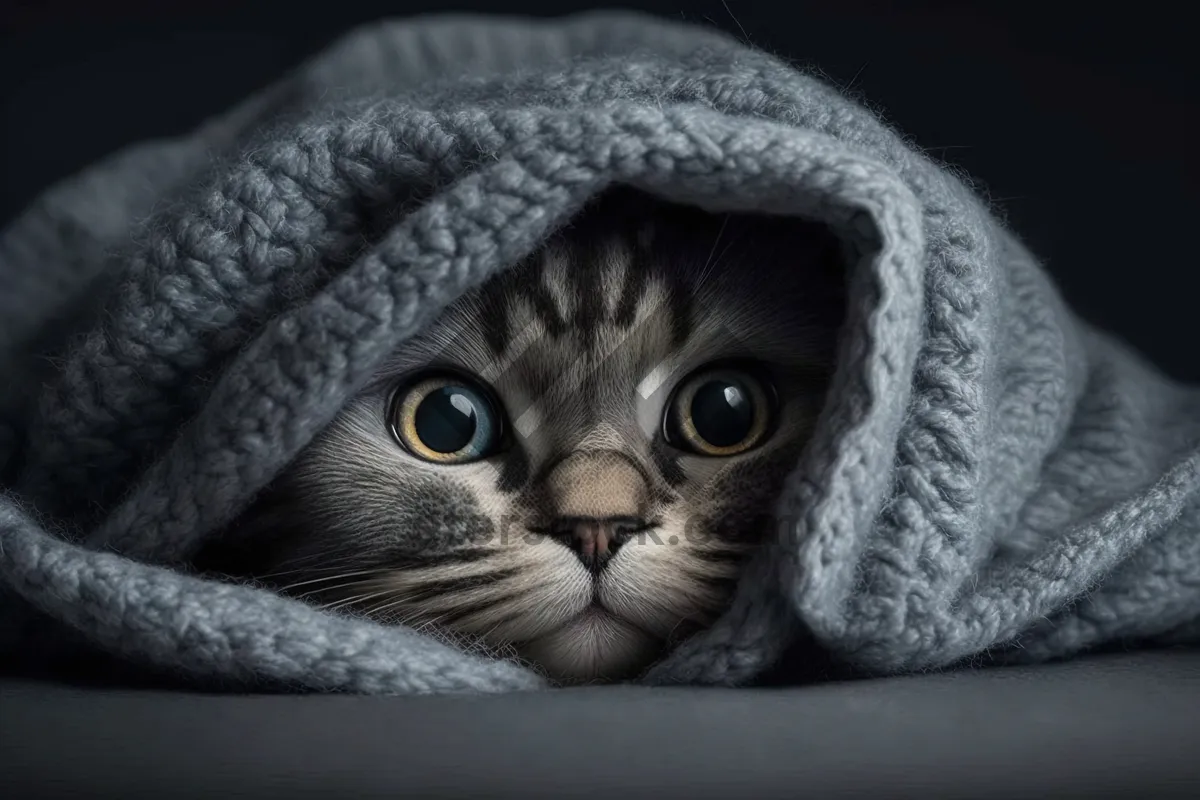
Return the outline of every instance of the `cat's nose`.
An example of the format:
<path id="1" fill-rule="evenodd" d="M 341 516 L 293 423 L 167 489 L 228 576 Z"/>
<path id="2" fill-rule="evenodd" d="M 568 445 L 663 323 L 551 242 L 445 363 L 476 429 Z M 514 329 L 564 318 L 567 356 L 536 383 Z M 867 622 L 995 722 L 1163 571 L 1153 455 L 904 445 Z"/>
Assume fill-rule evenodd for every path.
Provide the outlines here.
<path id="1" fill-rule="evenodd" d="M 636 532 L 645 528 L 645 522 L 639 518 L 621 516 L 601 518 L 591 517 L 561 517 L 552 524 L 552 532 L 571 548 L 586 566 L 597 572 L 603 569 L 614 554 Z"/>
<path id="2" fill-rule="evenodd" d="M 546 504 L 545 512 L 553 518 L 590 518 L 594 519 L 637 518 L 644 516 L 649 492 L 646 478 L 636 464 L 622 453 L 610 450 L 574 452 L 556 464 L 545 477 Z"/>
<path id="3" fill-rule="evenodd" d="M 550 527 L 555 536 L 573 549 L 583 563 L 595 572 L 599 572 L 632 533 L 645 528 L 648 488 L 646 478 L 630 458 L 616 450 L 576 451 L 553 466 L 545 480 L 545 512 L 552 520 Z"/>

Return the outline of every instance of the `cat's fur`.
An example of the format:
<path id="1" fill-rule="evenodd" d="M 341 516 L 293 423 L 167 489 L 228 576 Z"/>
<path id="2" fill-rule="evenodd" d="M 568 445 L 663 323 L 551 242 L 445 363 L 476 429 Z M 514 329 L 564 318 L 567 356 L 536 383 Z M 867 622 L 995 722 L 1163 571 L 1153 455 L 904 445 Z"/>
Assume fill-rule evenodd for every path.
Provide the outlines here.
<path id="1" fill-rule="evenodd" d="M 845 280 L 836 242 L 825 229 L 793 220 L 712 215 L 619 192 L 593 205 L 531 258 L 460 300 L 418 339 L 407 344 L 223 539 L 211 564 L 319 604 L 415 627 L 514 654 L 564 683 L 636 676 L 682 637 L 711 622 L 727 603 L 747 552 L 770 534 L 775 498 L 819 412 L 832 364 Z M 496 455 L 468 464 L 429 464 L 406 452 L 388 427 L 393 395 L 401 379 L 434 364 L 462 369 L 492 388 L 508 424 L 508 445 Z M 743 454 L 721 457 L 691 454 L 666 442 L 660 420 L 678 381 L 707 364 L 752 361 L 775 390 L 776 412 L 765 441 Z M 602 570 L 590 569 L 554 529 L 555 518 L 582 515 L 636 520 Z"/>

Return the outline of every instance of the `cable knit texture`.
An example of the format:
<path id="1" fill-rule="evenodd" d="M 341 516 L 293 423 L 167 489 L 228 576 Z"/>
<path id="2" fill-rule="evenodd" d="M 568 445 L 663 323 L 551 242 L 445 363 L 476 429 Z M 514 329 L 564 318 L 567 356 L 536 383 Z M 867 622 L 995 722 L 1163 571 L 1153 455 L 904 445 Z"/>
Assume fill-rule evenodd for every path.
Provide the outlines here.
<path id="1" fill-rule="evenodd" d="M 188 574 L 186 561 L 329 422 L 386 357 L 465 291 L 520 260 L 597 193 L 617 183 L 713 210 L 759 211 L 822 220 L 847 242 L 850 294 L 835 384 L 814 438 L 777 507 L 785 531 L 752 565 L 728 614 L 649 671 L 643 681 L 737 684 L 755 679 L 802 633 L 868 674 L 927 670 L 966 662 L 1051 659 L 1113 642 L 1194 641 L 1200 624 L 1200 392 L 1177 384 L 1070 312 L 1032 256 L 966 185 L 853 101 L 784 62 L 709 30 L 623 13 L 595 13 L 549 21 L 449 16 L 380 23 L 352 33 L 276 84 L 182 138 L 137 145 L 46 191 L 0 238 L 0 588 L 0 651 L 7 658 L 90 649 L 239 686 L 264 679 L 301 690 L 405 693 L 537 689 L 543 680 L 522 666 L 456 650 L 413 631 L 330 614 L 254 587 L 225 585 Z"/>

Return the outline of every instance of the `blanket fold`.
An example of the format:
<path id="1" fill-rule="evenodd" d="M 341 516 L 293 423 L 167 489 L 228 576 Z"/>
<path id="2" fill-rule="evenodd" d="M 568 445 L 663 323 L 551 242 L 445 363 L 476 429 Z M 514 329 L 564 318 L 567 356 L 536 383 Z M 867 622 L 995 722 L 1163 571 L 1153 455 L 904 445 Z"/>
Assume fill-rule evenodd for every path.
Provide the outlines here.
<path id="1" fill-rule="evenodd" d="M 1195 641 L 1200 614 L 1200 390 L 1179 385 L 1067 309 L 1035 258 L 958 177 L 927 158 L 865 109 L 792 66 L 710 30 L 624 13 L 598 12 L 546 21 L 452 15 L 377 24 L 352 33 L 285 78 L 185 137 L 130 147 L 47 192 L 0 234 L 0 620 L 6 659 L 56 637 L 157 667 L 239 682 L 265 678 L 303 689 L 373 692 L 504 691 L 545 685 L 523 666 L 456 650 L 415 631 L 327 613 L 257 588 L 208 581 L 189 572 L 187 560 L 320 432 L 389 355 L 465 292 L 520 261 L 597 194 L 617 184 L 710 210 L 802 217 L 827 224 L 847 245 L 849 298 L 834 384 L 814 436 L 777 506 L 781 535 L 755 558 L 728 613 L 649 670 L 644 682 L 748 683 L 803 634 L 869 675 L 1009 660 L 1046 660 L 1117 642 Z"/>

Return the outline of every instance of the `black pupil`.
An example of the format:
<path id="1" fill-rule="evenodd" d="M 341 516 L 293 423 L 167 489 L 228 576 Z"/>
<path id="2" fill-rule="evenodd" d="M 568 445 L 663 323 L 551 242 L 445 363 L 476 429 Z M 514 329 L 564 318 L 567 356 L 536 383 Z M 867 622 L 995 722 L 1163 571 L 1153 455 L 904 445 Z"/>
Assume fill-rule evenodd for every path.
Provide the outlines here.
<path id="1" fill-rule="evenodd" d="M 715 447 L 730 447 L 743 442 L 752 430 L 754 419 L 753 401 L 746 389 L 739 383 L 726 380 L 711 380 L 699 388 L 693 397 L 691 408 L 692 421 L 697 433 L 709 444 Z"/>
<path id="2" fill-rule="evenodd" d="M 423 444 L 431 450 L 440 453 L 454 453 L 466 447 L 474 437 L 477 425 L 477 411 L 474 399 L 457 387 L 447 386 L 432 391 L 421 401 L 414 415 L 415 429 Z"/>

